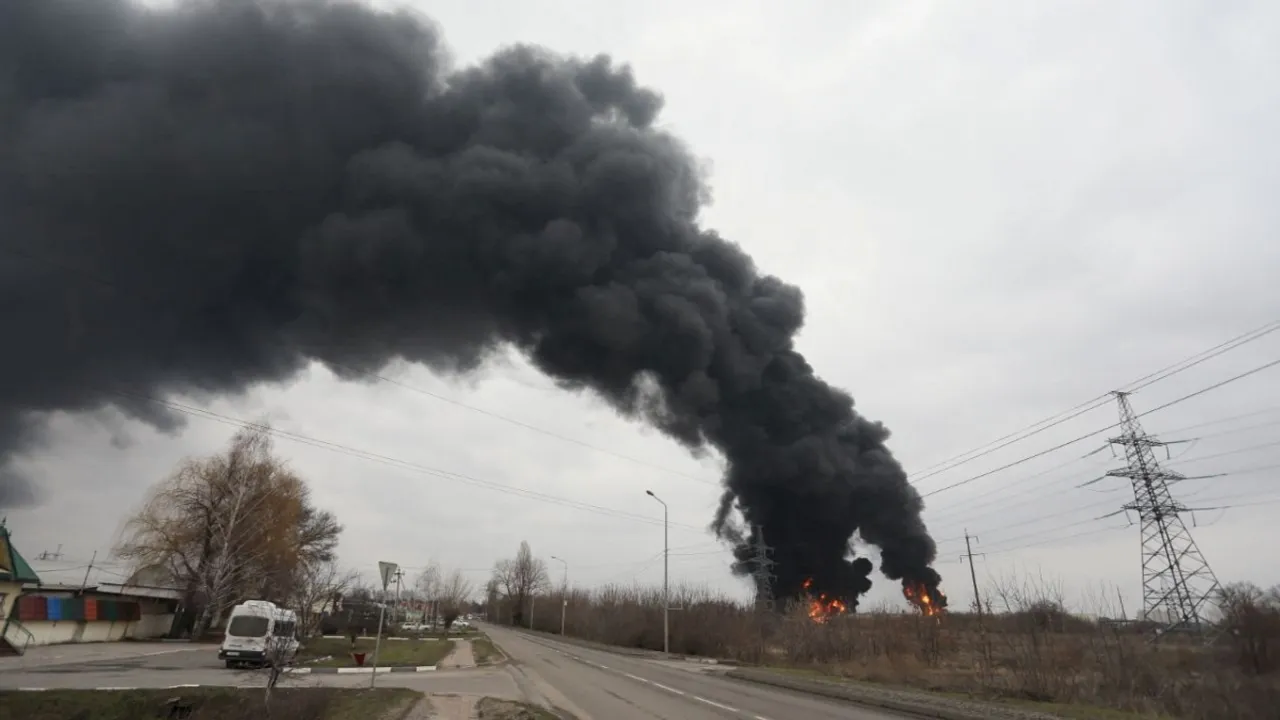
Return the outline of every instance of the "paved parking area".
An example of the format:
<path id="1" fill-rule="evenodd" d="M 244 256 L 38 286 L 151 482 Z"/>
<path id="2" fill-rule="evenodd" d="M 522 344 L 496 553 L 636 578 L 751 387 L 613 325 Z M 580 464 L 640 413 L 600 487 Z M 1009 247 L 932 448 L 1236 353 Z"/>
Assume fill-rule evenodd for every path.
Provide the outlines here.
<path id="1" fill-rule="evenodd" d="M 32 669 L 48 669 L 89 664 L 119 664 L 140 667 L 153 663 L 169 666 L 190 667 L 190 663 L 207 663 L 209 656 L 216 660 L 217 647 L 209 645 L 195 645 L 188 643 L 117 642 L 113 643 L 92 643 L 31 647 L 24 655 L 0 658 L 0 681 L 9 674 Z"/>
<path id="2" fill-rule="evenodd" d="M 0 658 L 0 689 L 166 688 L 187 685 L 258 687 L 266 683 L 262 670 L 228 670 L 217 657 L 218 646 L 180 643 L 103 643 L 32 648 L 24 657 Z M 427 693 L 457 693 L 518 699 L 522 692 L 513 678 L 502 667 L 441 670 L 431 672 L 378 674 L 378 686 L 407 687 Z M 285 676 L 281 682 L 289 686 L 367 687 L 370 681 L 369 674 L 319 674 L 311 675 Z"/>

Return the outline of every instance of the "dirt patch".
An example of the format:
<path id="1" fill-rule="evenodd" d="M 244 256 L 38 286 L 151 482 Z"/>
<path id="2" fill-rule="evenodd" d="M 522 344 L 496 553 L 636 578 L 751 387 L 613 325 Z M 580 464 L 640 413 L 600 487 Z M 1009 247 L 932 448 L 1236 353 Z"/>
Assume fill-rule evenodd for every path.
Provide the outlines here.
<path id="1" fill-rule="evenodd" d="M 270 707 L 266 707 L 263 689 L 211 688 L 177 688 L 173 689 L 113 691 L 72 690 L 49 690 L 40 692 L 0 691 L 0 720 L 137 720 L 145 718 L 185 717 L 189 720 L 257 720 L 269 716 L 299 720 L 365 720 L 369 718 L 398 717 L 421 697 L 421 693 L 401 688 L 380 688 L 376 690 L 328 688 L 278 688 L 272 694 Z"/>
<path id="2" fill-rule="evenodd" d="M 557 715 L 544 709 L 529 704 L 486 697 L 480 700 L 476 707 L 478 720 L 560 720 Z"/>
<path id="3" fill-rule="evenodd" d="M 439 662 L 438 666 L 442 669 L 463 668 L 469 668 L 474 667 L 476 663 L 472 648 L 472 641 L 468 640 L 455 640 L 453 643 L 453 650 Z"/>
<path id="4" fill-rule="evenodd" d="M 432 713 L 424 716 L 430 720 L 476 720 L 476 698 L 472 696 L 449 694 L 436 694 L 431 696 Z"/>

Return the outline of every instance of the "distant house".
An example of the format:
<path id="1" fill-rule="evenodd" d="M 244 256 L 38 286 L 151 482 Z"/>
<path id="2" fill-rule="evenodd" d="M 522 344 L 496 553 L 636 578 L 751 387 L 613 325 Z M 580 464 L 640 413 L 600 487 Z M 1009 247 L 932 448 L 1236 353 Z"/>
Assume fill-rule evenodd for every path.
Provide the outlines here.
<path id="1" fill-rule="evenodd" d="M 0 654 L 21 654 L 30 646 L 66 643 L 98 642 L 165 637 L 170 633 L 181 594 L 176 589 L 125 583 L 100 583 L 92 586 L 44 584 L 12 545 L 10 533 L 0 524 L 0 597 L 3 601 L 3 640 L 0 644 Z"/>
<path id="2" fill-rule="evenodd" d="M 40 578 L 13 545 L 10 532 L 4 523 L 0 520 L 0 625 L 0 655 L 10 655 L 20 653 L 30 642 L 29 636 L 18 625 L 11 626 L 11 620 L 16 614 L 14 610 L 24 586 L 29 583 L 40 583 Z"/>

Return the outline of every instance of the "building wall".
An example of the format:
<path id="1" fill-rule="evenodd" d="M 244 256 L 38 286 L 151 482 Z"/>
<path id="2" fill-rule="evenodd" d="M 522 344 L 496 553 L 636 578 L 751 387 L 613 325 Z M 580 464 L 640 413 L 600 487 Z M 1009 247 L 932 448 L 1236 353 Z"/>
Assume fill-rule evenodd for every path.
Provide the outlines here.
<path id="1" fill-rule="evenodd" d="M 83 620 L 71 619 L 45 620 L 25 619 L 21 621 L 21 626 L 32 635 L 31 645 L 46 645 L 70 643 L 111 642 L 127 639 L 153 639 L 167 636 L 175 618 L 172 609 L 174 603 L 146 598 L 134 598 L 126 596 L 116 596 L 121 599 L 137 603 L 140 619 L 135 621 L 119 620 Z"/>
<path id="2" fill-rule="evenodd" d="M 9 617 L 17 598 L 22 593 L 22 584 L 9 582 L 0 581 L 0 594 L 4 594 L 3 604 L 0 608 L 0 625 L 3 625 L 3 620 Z"/>
<path id="3" fill-rule="evenodd" d="M 132 622 L 86 621 L 29 621 L 21 623 L 33 636 L 33 645 L 47 645 L 69 643 L 109 642 L 127 639 L 154 639 L 166 635 L 173 621 L 173 614 L 157 614 L 149 615 L 144 612 L 140 621 Z"/>

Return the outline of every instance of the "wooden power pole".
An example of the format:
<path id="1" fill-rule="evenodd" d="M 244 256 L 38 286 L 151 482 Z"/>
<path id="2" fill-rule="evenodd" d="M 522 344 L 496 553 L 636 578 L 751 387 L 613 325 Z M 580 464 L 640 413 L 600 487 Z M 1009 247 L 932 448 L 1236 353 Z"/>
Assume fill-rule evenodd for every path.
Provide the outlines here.
<path id="1" fill-rule="evenodd" d="M 977 614 L 981 645 L 986 666 L 990 668 L 990 653 L 985 624 L 984 609 L 978 585 L 976 579 L 976 569 L 974 565 L 974 558 L 985 556 L 981 553 L 974 555 L 971 544 L 979 540 L 976 536 L 970 536 L 966 528 L 965 533 L 966 553 L 961 559 L 962 563 L 967 560 L 970 570 L 974 599 Z"/>

